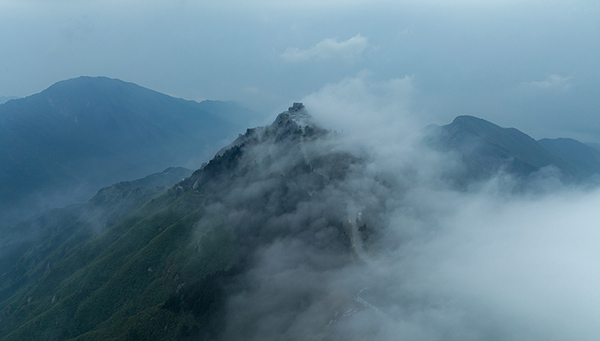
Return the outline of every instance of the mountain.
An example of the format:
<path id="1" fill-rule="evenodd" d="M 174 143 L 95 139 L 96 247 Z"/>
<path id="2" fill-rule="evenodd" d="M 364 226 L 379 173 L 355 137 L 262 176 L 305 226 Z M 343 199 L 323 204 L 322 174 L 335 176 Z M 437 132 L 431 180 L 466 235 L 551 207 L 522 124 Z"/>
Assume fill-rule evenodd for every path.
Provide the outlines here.
<path id="1" fill-rule="evenodd" d="M 542 139 L 537 141 L 543 146 L 571 164 L 577 167 L 588 174 L 595 174 L 600 173 L 600 151 L 579 141 L 569 138 L 559 138 L 555 139 Z"/>
<path id="2" fill-rule="evenodd" d="M 214 152 L 220 141 L 237 133 L 240 126 L 227 121 L 231 117 L 249 112 L 232 103 L 212 101 L 199 103 L 171 97 L 127 82 L 101 77 L 81 77 L 59 82 L 38 94 L 4 103 L 0 107 L 0 175 L 3 181 L 0 191 L 0 215 L 4 222 L 9 221 L 8 212 L 17 217 L 27 216 L 45 209 L 87 200 L 97 189 L 119 181 L 138 178 L 171 166 L 198 166 Z"/>
<path id="3" fill-rule="evenodd" d="M 428 208 L 431 200 L 443 201 L 455 197 L 442 190 L 441 197 L 426 196 L 427 189 L 414 175 L 422 169 L 393 167 L 386 172 L 380 165 L 395 160 L 379 159 L 368 149 L 349 147 L 343 136 L 318 127 L 301 103 L 296 103 L 267 126 L 249 129 L 189 176 L 166 189 L 151 186 L 173 182 L 181 174 L 159 182 L 154 177 L 104 188 L 85 205 L 51 211 L 10 231 L 30 230 L 38 238 L 23 251 L 14 250 L 0 260 L 3 282 L 0 291 L 0 338 L 10 340 L 38 339 L 161 340 L 372 339 L 382 325 L 399 325 L 423 304 L 411 291 L 412 279 L 403 277 L 411 265 L 398 268 L 403 281 L 390 282 L 385 279 L 395 275 L 386 264 L 414 256 L 402 248 L 417 243 L 413 229 L 429 238 L 443 231 Z M 506 129 L 473 117 L 458 117 L 451 125 L 430 128 L 429 143 L 464 161 L 469 174 L 460 174 L 462 182 L 475 181 L 505 170 L 524 178 L 548 165 L 578 175 L 575 167 L 517 129 Z M 399 224 L 399 236 L 383 228 L 390 223 Z M 425 301 L 425 311 L 440 302 Z M 394 214 L 401 214 L 400 219 L 390 221 Z M 2 251 L 15 244 L 4 245 Z"/>
<path id="4" fill-rule="evenodd" d="M 19 97 L 11 96 L 0 96 L 0 104 L 1 104 L 13 99 L 17 99 Z"/>
<path id="5" fill-rule="evenodd" d="M 596 150 L 599 150 L 600 152 L 600 143 L 599 143 L 587 142 L 589 143 L 584 143 L 588 146 Z"/>
<path id="6" fill-rule="evenodd" d="M 349 224 L 344 214 L 326 204 L 328 191 L 348 175 L 352 166 L 360 162 L 356 157 L 321 143 L 328 140 L 329 132 L 315 126 L 299 104 L 280 114 L 271 126 L 250 129 L 203 167 L 184 180 L 142 204 L 140 199 L 157 193 L 150 192 L 122 191 L 107 196 L 105 189 L 89 202 L 83 213 L 76 211 L 65 217 L 56 213 L 44 229 L 57 232 L 48 238 L 53 246 L 45 248 L 46 242 L 16 261 L 15 281 L 26 282 L 15 291 L 13 286 L 0 304 L 0 339 L 65 339 L 78 337 L 88 339 L 211 339 L 225 332 L 226 297 L 242 292 L 247 284 L 242 279 L 255 262 L 261 249 L 282 238 L 293 236 L 311 249 L 341 254 L 332 262 L 315 261 L 325 268 L 353 262 Z M 294 215 L 305 215 L 311 225 L 295 220 Z M 106 218 L 115 206 L 119 208 L 118 214 L 111 219 Z M 122 205 L 119 196 L 127 202 L 133 198 L 135 204 Z M 102 212 L 89 218 L 89 212 Z"/>
<path id="7" fill-rule="evenodd" d="M 546 167 L 554 167 L 559 170 L 564 180 L 580 179 L 590 174 L 574 164 L 568 161 L 552 150 L 545 147 L 545 143 L 540 143 L 526 134 L 514 128 L 504 128 L 482 119 L 471 116 L 457 116 L 451 124 L 443 126 L 431 126 L 428 130 L 430 143 L 438 149 L 446 152 L 451 151 L 458 153 L 464 164 L 465 169 L 461 181 L 466 182 L 476 179 L 485 179 L 501 171 L 522 177 L 530 175 Z"/>
<path id="8" fill-rule="evenodd" d="M 162 172 L 150 175 L 138 180 L 118 183 L 102 189 L 85 204 L 76 204 L 63 208 L 51 210 L 36 218 L 22 222 L 11 228 L 0 231 L 0 272 L 2 280 L 0 284 L 0 302 L 10 296 L 17 288 L 38 278 L 42 274 L 26 271 L 60 248 L 67 250 L 82 240 L 89 237 L 95 232 L 102 230 L 106 226 L 110 226 L 146 201 L 151 197 L 162 192 L 175 183 L 191 175 L 192 171 L 187 168 L 167 168 Z"/>

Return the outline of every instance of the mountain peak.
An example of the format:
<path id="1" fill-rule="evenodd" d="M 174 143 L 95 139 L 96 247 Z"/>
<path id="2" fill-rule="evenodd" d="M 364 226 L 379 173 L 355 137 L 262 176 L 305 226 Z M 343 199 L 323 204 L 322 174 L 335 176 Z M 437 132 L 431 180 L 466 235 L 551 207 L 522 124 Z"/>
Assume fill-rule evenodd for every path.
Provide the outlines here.
<path id="1" fill-rule="evenodd" d="M 67 203 L 85 200 L 99 188 L 122 180 L 138 178 L 173 165 L 191 165 L 211 156 L 210 149 L 215 148 L 215 142 L 237 131 L 237 127 L 222 118 L 230 116 L 232 106 L 223 108 L 219 105 L 205 106 L 195 102 L 176 98 L 124 81 L 103 77 L 80 77 L 58 82 L 41 92 L 27 97 L 11 101 L 0 106 L 0 145 L 7 148 L 0 148 L 0 173 L 4 182 L 0 188 L 0 216 L 5 212 L 22 211 L 32 212 L 56 205 L 59 198 Z M 56 194 L 57 200 L 39 200 L 34 198 L 45 198 Z M 0 219 L 0 225 L 4 225 L 7 219 Z M 32 201 L 40 202 L 34 209 Z M 16 220 L 23 214 L 14 214 Z"/>
<path id="2" fill-rule="evenodd" d="M 130 96 L 148 97 L 153 96 L 167 96 L 143 87 L 136 84 L 120 80 L 101 76 L 97 77 L 83 76 L 79 77 L 60 81 L 55 83 L 45 90 L 41 92 L 42 96 L 49 99 L 72 102 L 81 102 L 87 105 L 88 101 L 101 102 L 107 100 L 112 101 Z"/>
<path id="3" fill-rule="evenodd" d="M 459 115 L 453 120 L 452 124 L 465 123 L 471 122 L 494 124 L 490 122 L 485 120 L 484 119 L 469 115 Z"/>
<path id="4" fill-rule="evenodd" d="M 500 170 L 509 173 L 520 175 L 528 175 L 548 166 L 553 166 L 559 169 L 564 176 L 573 177 L 577 175 L 577 170 L 549 151 L 528 135 L 514 128 L 504 128 L 480 118 L 465 115 L 456 117 L 452 123 L 441 127 L 436 132 L 438 140 L 436 143 L 444 149 L 452 149 L 459 152 L 465 164 L 470 177 L 485 178 L 494 174 Z"/>
<path id="5" fill-rule="evenodd" d="M 292 113 L 293 112 L 298 112 L 302 111 L 305 108 L 303 104 L 304 103 L 294 102 L 292 106 L 288 108 L 288 112 Z"/>
<path id="6" fill-rule="evenodd" d="M 293 106 L 288 108 L 288 110 L 279 114 L 270 128 L 279 129 L 294 126 L 294 129 L 299 129 L 304 130 L 305 126 L 306 127 L 314 126 L 314 122 L 312 121 L 312 117 L 306 110 L 302 103 L 293 103 Z"/>
<path id="7" fill-rule="evenodd" d="M 266 127 L 264 136 L 268 138 L 274 138 L 276 142 L 287 140 L 295 140 L 299 138 L 311 138 L 321 136 L 327 133 L 327 130 L 320 127 L 314 122 L 312 117 L 307 111 L 302 103 L 293 103 L 293 106 L 286 111 L 279 114 L 271 126 Z"/>
<path id="8" fill-rule="evenodd" d="M 64 91 L 65 89 L 82 88 L 97 88 L 116 87 L 114 86 L 122 87 L 128 85 L 130 86 L 135 84 L 123 81 L 118 79 L 114 79 L 102 76 L 95 77 L 89 76 L 82 76 L 78 77 L 60 81 L 55 83 L 42 92 L 49 92 L 53 93 L 59 91 Z"/>
<path id="9" fill-rule="evenodd" d="M 459 115 L 457 116 L 456 116 L 452 123 L 456 123 L 468 121 L 485 121 L 482 119 L 474 116 L 468 115 Z"/>
<path id="10" fill-rule="evenodd" d="M 495 124 L 484 119 L 473 116 L 467 115 L 461 115 L 457 116 L 449 126 L 453 127 L 454 126 L 459 126 L 464 128 L 467 127 L 477 127 L 481 128 L 498 130 L 503 129 L 511 129 L 509 128 L 503 128 Z"/>

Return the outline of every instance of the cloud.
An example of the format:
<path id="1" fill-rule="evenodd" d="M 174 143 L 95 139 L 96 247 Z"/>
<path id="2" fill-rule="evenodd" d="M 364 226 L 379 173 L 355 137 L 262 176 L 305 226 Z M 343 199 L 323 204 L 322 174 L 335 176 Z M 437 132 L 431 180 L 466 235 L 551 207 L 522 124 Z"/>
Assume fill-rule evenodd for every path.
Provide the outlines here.
<path id="1" fill-rule="evenodd" d="M 381 80 L 375 80 L 369 72 L 363 71 L 356 76 L 346 78 L 336 83 L 331 83 L 302 99 L 312 115 L 326 128 L 342 130 L 350 134 L 364 135 L 372 133 L 381 136 L 381 129 L 392 130 L 396 132 L 411 130 L 413 126 L 418 124 L 414 122 L 414 117 L 408 114 L 412 96 L 415 90 L 411 76 Z M 394 136 L 391 132 L 385 136 Z"/>
<path id="2" fill-rule="evenodd" d="M 505 196 L 492 193 L 446 193 L 448 202 L 443 205 L 427 205 L 437 217 L 433 222 L 434 228 L 413 235 L 410 243 L 406 243 L 397 249 L 401 254 L 396 263 L 385 270 L 400 274 L 405 278 L 389 279 L 389 285 L 396 285 L 401 294 L 421 299 L 424 306 L 415 313 L 428 316 L 423 320 L 410 322 L 424 329 L 433 320 L 435 330 L 447 330 L 447 339 L 461 339 L 460 335 L 466 331 L 476 339 L 489 339 L 493 334 L 503 339 L 556 340 L 574 338 L 592 340 L 600 336 L 600 329 L 592 322 L 600 317 L 600 310 L 595 306 L 599 295 L 592 289 L 600 284 L 599 266 L 593 262 L 599 255 L 591 240 L 599 237 L 594 224 L 596 214 L 593 207 L 600 201 L 600 191 L 587 192 L 563 189 L 540 197 Z M 438 324 L 434 317 L 451 312 L 461 318 L 450 325 Z M 399 213 L 395 224 L 390 226 L 391 230 L 403 235 L 401 222 L 405 221 Z M 424 204 L 418 200 L 412 204 L 418 207 Z"/>
<path id="3" fill-rule="evenodd" d="M 297 48 L 289 48 L 280 56 L 284 61 L 292 63 L 300 63 L 315 60 L 321 61 L 324 60 L 340 59 L 351 60 L 364 52 L 368 45 L 368 38 L 364 37 L 359 34 L 345 41 L 339 42 L 335 39 L 328 38 L 318 43 L 314 46 L 308 49 L 304 50 Z"/>
<path id="4" fill-rule="evenodd" d="M 248 157 L 254 164 L 266 166 L 255 170 L 258 180 L 267 174 L 279 174 L 272 179 L 240 184 L 224 202 L 235 207 L 226 209 L 233 226 L 238 225 L 247 231 L 257 228 L 260 233 L 244 235 L 243 240 L 273 235 L 279 236 L 264 244 L 249 257 L 251 266 L 236 280 L 244 289 L 232 293 L 227 302 L 226 330 L 223 339 L 289 339 L 468 340 L 558 340 L 567 339 L 596 340 L 600 335 L 597 288 L 600 284 L 599 250 L 594 242 L 600 237 L 596 227 L 600 191 L 565 187 L 550 179 L 541 181 L 552 188 L 541 194 L 508 191 L 514 179 L 491 179 L 486 185 L 466 191 L 455 190 L 443 182 L 441 174 L 455 166 L 452 156 L 436 154 L 409 136 L 420 126 L 409 104 L 414 90 L 411 77 L 376 81 L 366 72 L 326 86 L 305 98 L 307 109 L 330 128 L 346 131 L 327 141 L 305 142 L 300 153 L 287 145 L 267 145 Z M 325 186 L 317 179 L 326 169 L 285 180 L 280 174 L 289 174 L 300 161 L 315 160 L 322 166 L 327 155 L 341 150 L 363 157 L 362 161 L 347 168 L 345 176 L 329 180 Z M 370 232 L 363 243 L 351 230 L 353 221 L 364 224 Z M 293 193 L 302 194 L 308 187 L 313 192 L 299 201 Z M 267 204 L 248 208 L 245 203 L 266 200 Z M 283 204 L 287 208 L 274 215 Z"/>
<path id="5" fill-rule="evenodd" d="M 418 93 L 411 76 L 381 80 L 377 80 L 366 70 L 353 77 L 346 78 L 337 83 L 329 84 L 302 99 L 314 119 L 323 127 L 342 133 L 343 144 L 350 148 L 366 148 L 377 160 L 372 167 L 379 169 L 385 168 L 395 173 L 411 168 L 407 173 L 415 174 L 427 181 L 439 181 L 440 172 L 435 170 L 442 168 L 450 172 L 459 166 L 455 160 L 418 146 L 418 142 L 421 138 L 425 127 L 431 123 L 427 118 L 414 114 L 411 107 L 414 98 Z M 401 177 L 393 176 L 396 180 Z"/>
<path id="6" fill-rule="evenodd" d="M 527 84 L 534 87 L 544 89 L 567 89 L 571 87 L 571 77 L 563 77 L 559 75 L 555 74 L 551 74 L 545 79 L 541 81 L 536 81 L 528 82 Z"/>

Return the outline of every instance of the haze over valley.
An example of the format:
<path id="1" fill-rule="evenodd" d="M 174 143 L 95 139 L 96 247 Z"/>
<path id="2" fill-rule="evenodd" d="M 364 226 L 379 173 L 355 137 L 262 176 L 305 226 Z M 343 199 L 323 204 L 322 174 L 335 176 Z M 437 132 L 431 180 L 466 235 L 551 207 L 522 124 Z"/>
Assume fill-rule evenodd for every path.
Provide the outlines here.
<path id="1" fill-rule="evenodd" d="M 600 178 L 599 63 L 600 7 L 591 1 L 441 1 L 260 2 L 124 2 L 24 1 L 0 0 L 1 54 L 0 103 L 0 340 L 597 340 L 600 336 L 600 271 L 599 230 Z"/>

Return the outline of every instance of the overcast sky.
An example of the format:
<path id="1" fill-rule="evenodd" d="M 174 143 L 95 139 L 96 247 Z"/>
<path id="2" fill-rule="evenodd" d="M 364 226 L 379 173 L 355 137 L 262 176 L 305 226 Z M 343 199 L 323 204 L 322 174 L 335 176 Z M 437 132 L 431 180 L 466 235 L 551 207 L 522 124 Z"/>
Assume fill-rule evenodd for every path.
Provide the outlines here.
<path id="1" fill-rule="evenodd" d="M 579 0 L 510 0 L 328 1 L 233 1 L 142 1 L 0 0 L 0 96 L 26 96 L 41 91 L 57 81 L 84 75 L 118 78 L 178 97 L 197 100 L 210 99 L 235 100 L 269 115 L 285 110 L 291 102 L 313 97 L 325 89 L 359 79 L 373 85 L 401 81 L 410 83 L 410 95 L 405 104 L 412 113 L 431 123 L 447 124 L 457 115 L 467 114 L 485 118 L 503 126 L 516 127 L 536 138 L 568 136 L 587 141 L 600 141 L 600 6 L 597 1 Z"/>

